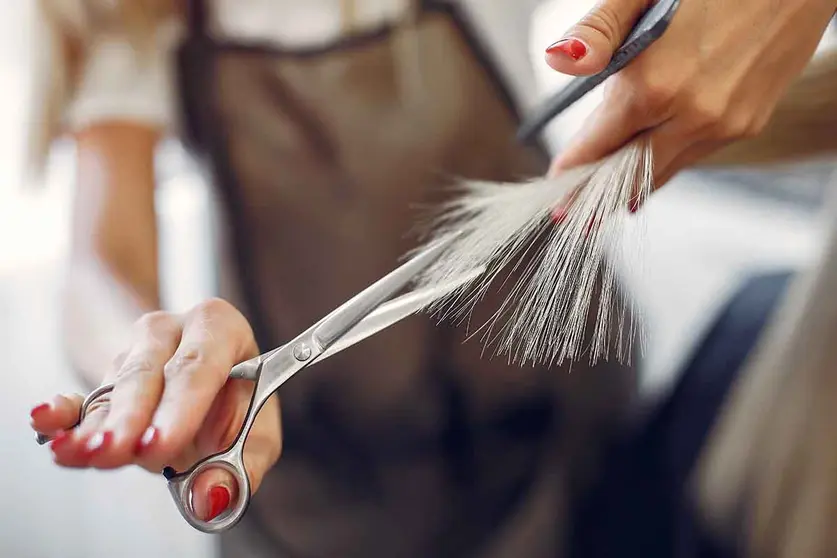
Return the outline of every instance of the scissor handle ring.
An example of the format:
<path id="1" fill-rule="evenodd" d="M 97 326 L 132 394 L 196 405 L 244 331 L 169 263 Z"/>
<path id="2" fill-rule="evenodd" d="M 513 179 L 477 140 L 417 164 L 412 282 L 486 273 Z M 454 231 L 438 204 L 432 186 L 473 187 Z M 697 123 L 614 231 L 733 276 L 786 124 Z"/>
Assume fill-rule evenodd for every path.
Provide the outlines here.
<path id="1" fill-rule="evenodd" d="M 178 474 L 171 466 L 164 469 L 163 474 L 168 482 L 168 487 L 177 508 L 185 520 L 192 526 L 198 530 L 208 534 L 216 534 L 231 528 L 241 520 L 249 506 L 251 495 L 251 489 L 249 480 L 243 461 L 243 443 L 237 443 L 224 452 L 210 456 L 193 465 L 189 470 Z M 206 521 L 198 517 L 195 511 L 193 503 L 193 486 L 198 476 L 208 470 L 215 468 L 224 469 L 233 476 L 237 484 L 237 498 L 234 504 L 220 515 L 210 521 Z"/>
<path id="2" fill-rule="evenodd" d="M 86 416 L 89 409 L 92 404 L 101 397 L 112 392 L 114 388 L 114 383 L 108 383 L 100 386 L 91 392 L 84 400 L 80 408 L 78 419 L 75 424 L 68 429 L 68 431 L 78 426 Z M 38 433 L 36 436 L 36 440 L 39 445 L 43 445 L 51 441 L 53 438 L 45 434 Z"/>

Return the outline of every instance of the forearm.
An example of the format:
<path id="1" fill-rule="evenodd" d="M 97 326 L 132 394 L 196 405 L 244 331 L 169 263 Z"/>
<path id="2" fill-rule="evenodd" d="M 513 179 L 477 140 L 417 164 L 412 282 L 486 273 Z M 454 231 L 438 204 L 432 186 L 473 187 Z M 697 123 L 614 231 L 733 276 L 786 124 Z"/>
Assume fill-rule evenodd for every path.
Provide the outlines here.
<path id="1" fill-rule="evenodd" d="M 159 293 L 156 215 L 154 201 L 154 175 L 153 154 L 158 136 L 152 131 L 128 125 L 113 124 L 99 126 L 78 134 L 76 192 L 73 206 L 72 237 L 69 263 L 64 287 L 62 326 L 65 349 L 73 366 L 86 383 L 97 386 L 120 352 L 129 345 L 132 325 L 142 314 L 159 308 Z"/>

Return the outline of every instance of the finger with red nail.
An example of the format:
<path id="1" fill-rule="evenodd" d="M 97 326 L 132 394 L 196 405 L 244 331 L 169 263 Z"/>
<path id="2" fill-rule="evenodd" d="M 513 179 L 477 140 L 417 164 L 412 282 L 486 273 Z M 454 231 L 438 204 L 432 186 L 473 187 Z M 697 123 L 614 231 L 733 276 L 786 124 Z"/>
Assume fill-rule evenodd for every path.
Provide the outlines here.
<path id="1" fill-rule="evenodd" d="M 56 395 L 52 400 L 35 405 L 30 412 L 30 425 L 36 433 L 52 436 L 71 427 L 78 421 L 79 413 L 84 397 L 80 395 Z"/>
<path id="2" fill-rule="evenodd" d="M 64 467 L 108 469 L 137 465 L 158 474 L 166 465 L 183 472 L 205 456 L 226 449 L 238 434 L 249 406 L 254 386 L 253 382 L 229 379 L 229 372 L 235 365 L 256 355 L 257 349 L 251 328 L 240 312 L 224 301 L 210 300 L 197 306 L 186 314 L 152 313 L 138 321 L 131 345 L 103 380 L 114 386 L 111 392 L 96 399 L 78 426 L 61 434 L 49 445 L 56 463 Z M 271 397 L 261 409 L 244 446 L 244 461 L 252 492 L 257 490 L 264 475 L 276 462 L 281 452 L 281 432 L 278 397 Z M 236 502 L 238 487 L 234 478 L 225 470 L 211 469 L 197 477 L 193 495 L 195 508 L 203 518 L 216 517 Z M 47 404 L 38 404 L 32 410 L 32 428 L 42 433 L 69 428 L 77 421 L 82 397 L 58 397 Z"/>
<path id="3" fill-rule="evenodd" d="M 834 16 L 835 0 L 796 0 L 773 3 L 756 0 L 707 0 L 696 2 L 682 2 L 664 35 L 623 69 L 605 81 L 600 105 L 585 119 L 585 125 L 555 159 L 554 168 L 563 169 L 594 163 L 639 139 L 649 142 L 652 151 L 654 188 L 660 188 L 681 171 L 721 153 L 729 146 L 743 154 L 745 144 L 757 138 L 765 129 L 781 132 L 783 119 L 770 120 L 775 115 L 794 114 L 796 102 L 784 96 L 809 64 Z M 602 72 L 630 33 L 638 19 L 654 4 L 653 0 L 602 0 L 546 50 L 545 61 L 554 71 L 573 76 L 588 76 Z M 757 29 L 760 40 L 754 40 L 752 31 Z M 638 212 L 639 204 L 628 209 Z"/>

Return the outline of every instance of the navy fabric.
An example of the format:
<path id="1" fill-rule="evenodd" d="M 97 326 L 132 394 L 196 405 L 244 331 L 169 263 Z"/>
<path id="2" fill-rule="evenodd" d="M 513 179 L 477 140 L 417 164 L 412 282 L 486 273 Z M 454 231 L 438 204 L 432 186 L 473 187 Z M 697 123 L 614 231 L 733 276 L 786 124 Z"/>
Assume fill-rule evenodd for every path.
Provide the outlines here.
<path id="1" fill-rule="evenodd" d="M 575 503 L 575 524 L 572 529 L 569 555 L 573 558 L 735 558 L 735 553 L 712 540 L 702 531 L 686 491 L 688 478 L 727 393 L 790 281 L 791 273 L 776 273 L 751 278 L 736 292 L 698 346 L 671 395 L 639 432 L 615 444 L 609 451 L 603 474 L 590 492 L 586 491 L 582 500 Z"/>

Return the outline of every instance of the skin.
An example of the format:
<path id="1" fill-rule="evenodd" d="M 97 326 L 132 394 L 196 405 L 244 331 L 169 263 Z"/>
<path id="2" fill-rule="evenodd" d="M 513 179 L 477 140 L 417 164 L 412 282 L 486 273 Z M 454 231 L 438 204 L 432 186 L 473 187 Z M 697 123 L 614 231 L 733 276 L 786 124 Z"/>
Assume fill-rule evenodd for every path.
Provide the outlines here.
<path id="1" fill-rule="evenodd" d="M 156 216 L 154 210 L 154 154 L 160 131 L 134 123 L 111 122 L 91 126 L 77 133 L 77 188 L 73 214 L 72 246 L 66 295 L 73 301 L 64 322 L 70 331 L 91 320 L 91 310 L 100 307 L 102 291 L 122 293 L 126 309 L 121 317 L 129 324 L 135 320 L 127 350 L 112 363 L 95 338 L 68 348 L 71 356 L 79 353 L 88 367 L 79 370 L 90 385 L 115 382 L 114 392 L 95 405 L 79 427 L 50 444 L 55 463 L 64 467 L 112 469 L 134 464 L 158 475 L 166 464 L 184 471 L 200 457 L 229 446 L 237 433 L 252 393 L 252 382 L 226 380 L 231 367 L 258 354 L 252 331 L 242 314 L 225 301 L 210 299 L 182 315 L 159 311 L 159 290 Z M 258 488 L 266 471 L 278 460 L 282 448 L 279 401 L 275 396 L 263 407 L 245 446 L 245 463 L 253 489 Z M 83 396 L 58 394 L 53 400 L 34 407 L 31 426 L 38 432 L 53 435 L 75 424 Z M 195 487 L 195 511 L 205 519 L 211 510 L 210 489 L 219 485 L 227 489 L 231 502 L 236 498 L 236 483 L 225 471 L 211 470 L 200 476 Z M 151 426 L 154 430 L 152 442 L 144 447 L 140 441 Z M 96 441 L 104 442 L 99 448 L 90 449 Z"/>
<path id="2" fill-rule="evenodd" d="M 79 171 L 68 296 L 75 299 L 75 308 L 95 308 L 90 276 L 106 288 L 125 293 L 131 303 L 124 319 L 136 322 L 128 349 L 112 364 L 104 363 L 85 373 L 90 383 L 114 382 L 117 386 L 110 398 L 102 400 L 79 427 L 51 445 L 56 464 L 67 467 L 110 469 L 135 464 L 157 473 L 167 464 L 183 470 L 201 456 L 226 447 L 234 438 L 249 401 L 251 384 L 226 380 L 229 369 L 258 353 L 250 327 L 240 313 L 225 301 L 210 300 L 181 315 L 159 312 L 155 215 L 153 209 L 153 154 L 159 132 L 135 123 L 97 124 L 77 134 Z M 647 137 L 654 147 L 657 186 L 664 184 L 674 173 L 734 140 L 759 133 L 784 90 L 808 63 L 837 4 L 832 0 L 685 0 L 667 34 L 606 86 L 605 100 L 580 136 L 556 159 L 553 171 L 598 160 L 639 136 Z M 604 0 L 567 34 L 586 43 L 588 54 L 579 61 L 555 52 L 547 55 L 547 63 L 557 71 L 577 75 L 600 72 L 648 3 L 644 0 Z M 257 489 L 265 473 L 277 462 L 282 448 L 279 402 L 275 397 L 262 409 L 244 452 L 252 486 Z M 74 395 L 57 397 L 33 412 L 32 428 L 51 435 L 74 424 L 82 398 Z M 194 496 L 198 514 L 207 517 L 212 507 L 210 488 L 222 486 L 235 498 L 236 483 L 223 471 L 209 471 L 199 479 Z M 86 354 L 96 349 L 91 345 L 71 346 L 71 353 Z M 86 317 L 81 313 L 68 316 L 69 327 Z M 155 433 L 149 445 L 140 443 L 147 432 Z M 104 440 L 104 444 L 91 452 L 89 443 Z"/>
<path id="3" fill-rule="evenodd" d="M 604 99 L 581 132 L 554 161 L 553 172 L 596 161 L 637 138 L 649 139 L 655 156 L 655 186 L 663 186 L 673 175 L 734 141 L 754 137 L 763 130 L 782 95 L 809 62 L 837 6 L 835 0 L 683 0 L 666 33 L 628 67 L 605 83 Z M 580 39 L 587 47 L 587 54 L 578 61 L 560 52 L 547 52 L 546 61 L 554 70 L 571 75 L 587 75 L 601 72 L 652 0 L 603 0 L 563 37 Z"/>

